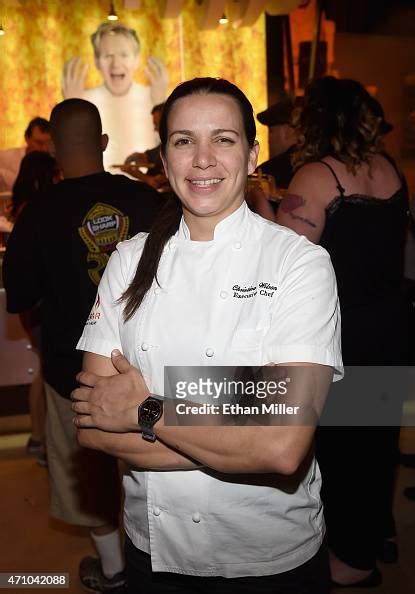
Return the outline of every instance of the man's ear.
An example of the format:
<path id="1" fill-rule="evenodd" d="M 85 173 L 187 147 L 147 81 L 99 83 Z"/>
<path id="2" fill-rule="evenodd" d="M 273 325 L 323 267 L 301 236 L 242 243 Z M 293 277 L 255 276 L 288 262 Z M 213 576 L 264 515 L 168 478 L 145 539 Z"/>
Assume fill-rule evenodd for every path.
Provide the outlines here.
<path id="1" fill-rule="evenodd" d="M 101 145 L 103 153 L 106 149 L 108 144 L 109 139 L 108 135 L 104 133 L 104 134 L 101 135 Z"/>
<path id="2" fill-rule="evenodd" d="M 248 175 L 250 175 L 255 171 L 257 164 L 260 147 L 260 146 L 257 140 L 255 140 L 253 145 L 250 149 L 248 163 Z"/>

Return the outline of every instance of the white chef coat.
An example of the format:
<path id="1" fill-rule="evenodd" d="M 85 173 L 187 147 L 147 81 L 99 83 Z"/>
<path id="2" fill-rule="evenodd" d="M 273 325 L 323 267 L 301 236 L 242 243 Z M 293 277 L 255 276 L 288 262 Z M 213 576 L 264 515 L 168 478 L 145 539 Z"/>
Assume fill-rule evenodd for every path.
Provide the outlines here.
<path id="1" fill-rule="evenodd" d="M 99 111 L 101 116 L 103 132 L 109 135 L 109 142 L 104 154 L 104 166 L 106 170 L 115 171 L 110 168 L 115 164 L 122 164 L 128 156 L 134 152 L 143 152 L 156 146 L 159 140 L 154 128 L 151 112 L 153 105 L 151 97 L 151 87 L 133 83 L 126 95 L 120 96 L 113 95 L 105 85 L 83 91 L 83 98 L 95 104 Z"/>
<path id="2" fill-rule="evenodd" d="M 169 241 L 162 255 L 158 272 L 160 287 L 155 282 L 131 321 L 123 323 L 122 306 L 116 302 L 133 278 L 147 234 L 141 234 L 119 245 L 110 260 L 99 287 L 97 300 L 78 345 L 80 349 L 108 356 L 114 348 L 120 349 L 132 364 L 140 368 L 151 393 L 163 394 L 163 365 L 261 365 L 271 362 L 314 362 L 341 369 L 339 312 L 335 277 L 327 251 L 290 230 L 269 222 L 254 214 L 244 205 L 217 225 L 213 241 L 192 241 L 183 219 L 177 232 Z M 219 575 L 227 577 L 269 575 L 290 570 L 304 563 L 316 554 L 323 540 L 324 524 L 319 494 L 321 477 L 314 459 L 301 481 L 277 475 L 224 475 L 210 470 L 170 471 L 132 471 L 125 478 L 125 528 L 135 546 L 151 554 L 153 570 L 205 576 Z M 261 294 L 260 282 L 275 286 L 272 296 Z"/>

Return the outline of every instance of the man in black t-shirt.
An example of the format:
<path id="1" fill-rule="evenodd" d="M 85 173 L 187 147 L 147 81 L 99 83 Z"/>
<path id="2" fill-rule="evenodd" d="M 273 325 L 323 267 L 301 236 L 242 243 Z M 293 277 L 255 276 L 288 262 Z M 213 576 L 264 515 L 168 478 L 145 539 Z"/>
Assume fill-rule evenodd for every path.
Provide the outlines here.
<path id="1" fill-rule="evenodd" d="M 89 590 L 115 592 L 124 584 L 123 563 L 118 529 L 119 499 L 119 480 L 116 460 L 101 453 L 83 449 L 78 446 L 72 419 L 70 393 L 76 386 L 76 375 L 82 368 L 82 355 L 75 347 L 96 297 L 97 286 L 110 256 L 117 243 L 149 228 L 158 211 L 159 195 L 150 187 L 121 175 L 111 175 L 103 170 L 103 155 L 108 139 L 102 132 L 99 113 L 95 105 L 80 99 L 69 99 L 57 105 L 51 113 L 51 131 L 57 158 L 64 177 L 43 199 L 27 206 L 21 214 L 9 238 L 3 266 L 8 312 L 15 313 L 26 311 L 40 303 L 42 308 L 42 354 L 47 397 L 47 448 L 51 487 L 51 515 L 69 523 L 89 527 L 101 559 L 87 557 L 81 561 L 80 572 L 81 581 Z"/>

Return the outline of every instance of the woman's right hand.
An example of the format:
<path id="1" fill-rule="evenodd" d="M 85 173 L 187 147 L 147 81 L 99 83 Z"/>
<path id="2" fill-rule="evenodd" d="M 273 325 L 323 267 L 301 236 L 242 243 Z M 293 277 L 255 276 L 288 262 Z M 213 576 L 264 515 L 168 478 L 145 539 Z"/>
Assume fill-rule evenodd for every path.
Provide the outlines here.
<path id="1" fill-rule="evenodd" d="M 80 387 L 74 390 L 70 396 L 73 401 L 72 409 L 77 415 L 73 423 L 79 428 L 97 428 L 104 431 L 123 433 L 138 431 L 138 418 L 137 407 L 150 394 L 140 371 L 129 363 L 127 359 L 118 351 L 113 351 L 111 359 L 91 353 L 84 353 L 84 371 L 80 372 L 77 377 Z"/>

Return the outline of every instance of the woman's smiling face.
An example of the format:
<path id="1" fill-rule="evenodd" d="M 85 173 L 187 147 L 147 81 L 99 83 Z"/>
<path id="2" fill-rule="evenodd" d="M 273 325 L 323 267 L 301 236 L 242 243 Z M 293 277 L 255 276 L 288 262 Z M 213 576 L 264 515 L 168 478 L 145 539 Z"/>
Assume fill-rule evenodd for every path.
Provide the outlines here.
<path id="1" fill-rule="evenodd" d="M 247 176 L 255 170 L 259 146 L 249 147 L 239 106 L 235 99 L 225 94 L 207 93 L 188 95 L 177 100 L 172 107 L 168 117 L 168 139 L 162 159 L 172 188 L 181 201 L 184 209 L 185 217 L 210 217 L 214 225 L 239 208 L 244 199 Z"/>

